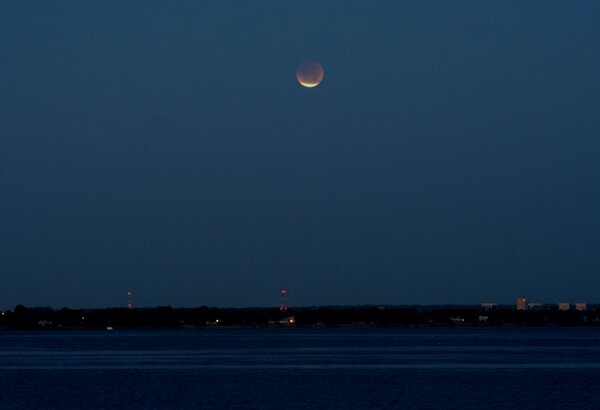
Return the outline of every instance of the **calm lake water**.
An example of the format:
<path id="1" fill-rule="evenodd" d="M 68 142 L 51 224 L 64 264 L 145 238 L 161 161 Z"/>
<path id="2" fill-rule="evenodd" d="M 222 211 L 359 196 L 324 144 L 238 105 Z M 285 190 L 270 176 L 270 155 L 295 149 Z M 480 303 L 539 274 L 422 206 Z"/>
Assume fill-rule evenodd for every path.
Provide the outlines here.
<path id="1" fill-rule="evenodd" d="M 241 408 L 346 408 L 365 409 L 371 408 L 542 409 L 557 408 L 600 409 L 600 328 L 528 328 L 492 329 L 449 328 L 444 329 L 322 329 L 132 331 L 18 332 L 0 331 L 0 407 L 13 409 L 36 408 L 84 409 L 95 408 L 213 408 L 218 409 Z"/>

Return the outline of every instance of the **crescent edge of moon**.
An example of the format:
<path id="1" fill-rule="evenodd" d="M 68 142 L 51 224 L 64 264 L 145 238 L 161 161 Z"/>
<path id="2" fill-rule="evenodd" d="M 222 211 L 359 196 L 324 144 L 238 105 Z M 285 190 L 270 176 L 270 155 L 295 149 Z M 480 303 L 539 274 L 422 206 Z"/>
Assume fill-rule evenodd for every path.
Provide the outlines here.
<path id="1" fill-rule="evenodd" d="M 311 83 L 309 82 L 305 82 L 301 80 L 298 80 L 299 83 L 303 86 L 309 88 L 313 88 L 319 85 L 321 83 L 319 82 Z"/>

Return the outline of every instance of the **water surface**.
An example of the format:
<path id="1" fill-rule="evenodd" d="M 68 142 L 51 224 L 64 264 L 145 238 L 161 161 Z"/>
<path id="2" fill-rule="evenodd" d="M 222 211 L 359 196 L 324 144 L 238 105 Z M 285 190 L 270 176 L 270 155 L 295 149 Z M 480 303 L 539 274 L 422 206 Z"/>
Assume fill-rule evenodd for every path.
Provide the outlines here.
<path id="1" fill-rule="evenodd" d="M 458 408 L 467 409 L 519 407 L 524 408 L 600 408 L 600 328 L 489 328 L 483 329 L 449 328 L 445 329 L 321 329 L 129 331 L 0 332 L 0 406 L 7 408 L 344 408 Z"/>

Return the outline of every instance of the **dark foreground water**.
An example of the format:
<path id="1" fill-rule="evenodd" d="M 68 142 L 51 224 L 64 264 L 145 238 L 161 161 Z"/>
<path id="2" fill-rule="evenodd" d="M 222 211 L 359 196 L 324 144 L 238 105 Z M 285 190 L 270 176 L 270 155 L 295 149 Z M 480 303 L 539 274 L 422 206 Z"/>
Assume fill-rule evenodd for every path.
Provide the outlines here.
<path id="1" fill-rule="evenodd" d="M 437 408 L 480 409 L 531 408 L 600 409 L 600 329 L 555 328 L 523 329 L 365 329 L 331 330 L 321 329 L 237 330 L 49 332 L 0 332 L 0 408 L 121 408 L 125 409 L 148 408 L 328 408 Z"/>

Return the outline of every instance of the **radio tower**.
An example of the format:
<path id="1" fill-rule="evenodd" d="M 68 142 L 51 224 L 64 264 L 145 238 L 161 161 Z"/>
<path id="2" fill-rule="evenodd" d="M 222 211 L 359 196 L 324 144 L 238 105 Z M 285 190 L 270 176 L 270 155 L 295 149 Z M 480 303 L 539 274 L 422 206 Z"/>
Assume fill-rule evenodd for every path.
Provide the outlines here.
<path id="1" fill-rule="evenodd" d="M 280 309 L 281 312 L 286 312 L 287 310 L 286 302 L 285 299 L 287 291 L 284 289 L 283 288 L 280 292 L 281 296 L 281 300 Z"/>
<path id="2" fill-rule="evenodd" d="M 133 309 L 132 299 L 133 293 L 133 291 L 129 290 L 127 293 L 128 302 L 127 305 L 128 309 Z"/>

